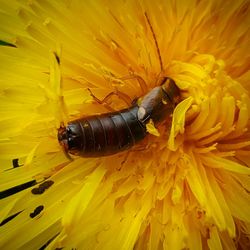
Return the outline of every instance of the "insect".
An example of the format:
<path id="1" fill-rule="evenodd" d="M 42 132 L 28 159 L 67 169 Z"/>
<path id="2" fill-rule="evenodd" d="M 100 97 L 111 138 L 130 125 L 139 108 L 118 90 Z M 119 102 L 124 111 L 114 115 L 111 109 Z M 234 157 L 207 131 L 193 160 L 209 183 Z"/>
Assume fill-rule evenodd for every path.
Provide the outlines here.
<path id="1" fill-rule="evenodd" d="M 174 80 L 168 77 L 164 77 L 161 85 L 154 88 L 130 107 L 119 111 L 85 117 L 69 122 L 66 127 L 64 126 L 58 129 L 58 139 L 64 150 L 68 154 L 76 155 L 86 157 L 97 157 L 111 155 L 128 149 L 147 136 L 146 124 L 151 118 L 156 125 L 165 118 L 173 113 L 174 108 L 179 101 L 180 97 L 180 91 Z"/>

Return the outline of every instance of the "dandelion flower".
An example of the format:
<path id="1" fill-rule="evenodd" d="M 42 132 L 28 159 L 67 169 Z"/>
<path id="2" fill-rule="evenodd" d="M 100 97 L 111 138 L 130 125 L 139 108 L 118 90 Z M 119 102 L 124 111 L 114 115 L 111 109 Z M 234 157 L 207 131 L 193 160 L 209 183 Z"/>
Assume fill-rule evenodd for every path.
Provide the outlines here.
<path id="1" fill-rule="evenodd" d="M 167 0 L 145 1 L 65 1 L 32 0 L 8 1 L 0 0 L 0 20 L 0 107 L 0 156 L 1 166 L 0 197 L 1 249 L 176 249 L 250 249 L 250 134 L 249 130 L 250 104 L 250 55 L 249 48 L 250 26 L 250 2 L 246 0 L 232 1 Z M 107 108 L 118 110 L 129 106 L 123 99 L 114 94 L 103 104 L 96 102 L 93 96 L 101 100 L 111 93 L 119 93 L 132 100 L 140 97 L 157 85 L 160 76 L 168 76 L 174 79 L 181 91 L 181 100 L 174 110 L 171 119 L 167 118 L 158 127 L 151 123 L 147 127 L 149 133 L 143 141 L 130 150 L 106 157 L 94 158 L 74 157 L 73 162 L 66 158 L 57 140 L 57 131 L 61 122 L 65 123 L 83 116 L 107 112 Z M 141 82 L 134 79 L 133 75 L 140 76 Z"/>

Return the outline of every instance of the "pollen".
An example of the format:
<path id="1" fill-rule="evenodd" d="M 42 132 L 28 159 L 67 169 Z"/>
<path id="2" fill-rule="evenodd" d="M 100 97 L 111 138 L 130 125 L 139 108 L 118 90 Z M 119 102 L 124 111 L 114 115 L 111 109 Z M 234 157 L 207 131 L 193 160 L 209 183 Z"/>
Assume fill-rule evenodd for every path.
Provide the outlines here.
<path id="1" fill-rule="evenodd" d="M 155 136 L 159 137 L 160 135 L 159 131 L 157 129 L 154 125 L 154 123 L 152 119 L 151 118 L 147 124 L 146 123 L 146 128 L 147 132 Z"/>
<path id="2" fill-rule="evenodd" d="M 162 99 L 162 103 L 165 105 L 169 104 L 168 103 L 165 99 Z"/>

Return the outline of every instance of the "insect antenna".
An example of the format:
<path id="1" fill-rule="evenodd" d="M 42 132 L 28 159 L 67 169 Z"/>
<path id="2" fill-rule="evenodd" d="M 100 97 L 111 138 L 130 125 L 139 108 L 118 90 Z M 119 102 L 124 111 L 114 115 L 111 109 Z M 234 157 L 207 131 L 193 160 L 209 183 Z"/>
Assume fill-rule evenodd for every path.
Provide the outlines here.
<path id="1" fill-rule="evenodd" d="M 149 19 L 148 14 L 145 12 L 144 14 L 146 18 L 148 24 L 152 34 L 156 48 L 159 60 L 161 72 L 163 71 L 163 64 L 161 55 L 159 47 L 156 36 L 151 23 Z"/>

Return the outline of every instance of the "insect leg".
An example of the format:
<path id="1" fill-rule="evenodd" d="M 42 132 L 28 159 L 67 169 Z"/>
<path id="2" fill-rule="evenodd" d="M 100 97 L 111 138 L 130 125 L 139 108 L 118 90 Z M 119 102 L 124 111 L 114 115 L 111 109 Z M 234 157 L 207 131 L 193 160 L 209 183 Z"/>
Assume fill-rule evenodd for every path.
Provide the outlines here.
<path id="1" fill-rule="evenodd" d="M 115 95 L 117 96 L 125 102 L 127 106 L 130 106 L 132 102 L 131 98 L 126 94 L 118 90 L 113 91 L 111 92 L 101 100 L 95 96 L 89 88 L 88 89 L 88 90 L 95 101 L 100 104 L 105 105 L 106 108 L 111 111 L 115 111 L 112 107 L 111 108 L 107 102 L 111 97 Z"/>
<path id="2" fill-rule="evenodd" d="M 130 106 L 132 102 L 132 99 L 126 94 L 118 90 L 116 90 L 112 92 L 107 95 L 103 100 L 103 102 L 107 102 L 108 99 L 115 95 L 122 99 L 126 104 L 128 106 Z"/>
<path id="3" fill-rule="evenodd" d="M 108 103 L 106 103 L 106 101 L 101 100 L 96 97 L 92 92 L 89 87 L 88 90 L 90 93 L 90 94 L 94 100 L 95 101 L 100 104 L 105 106 L 105 108 L 112 112 L 116 111 L 111 107 L 110 107 Z"/>
<path id="4" fill-rule="evenodd" d="M 125 76 L 124 76 L 118 79 L 125 80 L 135 79 L 137 80 L 142 91 L 142 94 L 145 94 L 147 91 L 148 90 L 147 85 L 143 78 L 140 76 L 133 73 L 132 74 Z"/>

